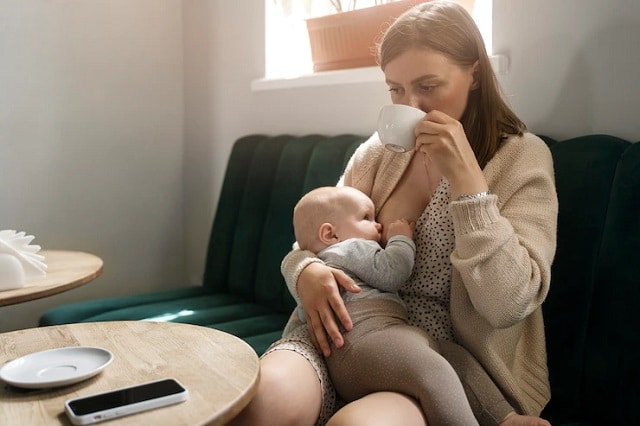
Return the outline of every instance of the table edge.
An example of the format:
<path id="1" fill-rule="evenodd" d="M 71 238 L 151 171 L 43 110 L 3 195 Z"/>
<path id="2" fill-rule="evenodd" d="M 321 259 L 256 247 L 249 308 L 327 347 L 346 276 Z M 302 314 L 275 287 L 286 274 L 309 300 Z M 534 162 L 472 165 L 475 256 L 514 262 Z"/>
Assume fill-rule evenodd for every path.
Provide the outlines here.
<path id="1" fill-rule="evenodd" d="M 74 250 L 43 250 L 38 252 L 46 257 L 47 253 L 81 253 L 96 258 L 100 263 L 99 267 L 93 272 L 66 284 L 48 287 L 38 292 L 28 292 L 29 287 L 24 287 L 4 291 L 16 293 L 4 298 L 0 298 L 0 307 L 22 303 L 46 297 L 64 292 L 81 286 L 97 278 L 102 274 L 104 267 L 104 263 L 101 258 L 91 253 Z"/>

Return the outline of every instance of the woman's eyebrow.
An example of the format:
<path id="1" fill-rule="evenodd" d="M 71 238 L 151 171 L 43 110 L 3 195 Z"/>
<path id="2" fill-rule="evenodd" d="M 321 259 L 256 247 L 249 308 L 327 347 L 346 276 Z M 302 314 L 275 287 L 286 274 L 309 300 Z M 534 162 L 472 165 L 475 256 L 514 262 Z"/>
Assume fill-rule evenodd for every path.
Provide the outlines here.
<path id="1" fill-rule="evenodd" d="M 422 82 L 426 80 L 430 80 L 439 78 L 439 76 L 435 74 L 425 74 L 414 79 L 409 84 L 414 85 L 418 83 Z M 392 85 L 394 84 L 398 85 L 401 83 L 398 83 L 392 80 L 387 78 L 388 79 L 385 79 L 386 84 Z"/>
<path id="2" fill-rule="evenodd" d="M 426 74 L 424 75 L 419 77 L 411 81 L 412 86 L 413 85 L 422 82 L 426 80 L 430 80 L 437 79 L 439 76 L 435 74 Z"/>

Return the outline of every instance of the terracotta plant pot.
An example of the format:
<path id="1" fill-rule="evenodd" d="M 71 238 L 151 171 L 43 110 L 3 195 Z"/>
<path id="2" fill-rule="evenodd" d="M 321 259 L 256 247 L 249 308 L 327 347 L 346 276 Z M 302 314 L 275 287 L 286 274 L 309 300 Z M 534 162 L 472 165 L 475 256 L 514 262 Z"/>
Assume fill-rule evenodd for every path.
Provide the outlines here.
<path id="1" fill-rule="evenodd" d="M 402 0 L 371 7 L 314 18 L 307 19 L 306 23 L 310 40 L 311 54 L 314 66 L 314 72 L 352 68 L 373 66 L 377 65 L 376 52 L 376 45 L 380 40 L 383 33 L 396 18 L 414 5 L 425 2 L 425 0 Z M 471 11 L 474 0 L 462 0 L 458 2 Z"/>
<path id="2" fill-rule="evenodd" d="M 381 36 L 388 26 L 401 14 L 413 6 L 425 0 L 403 0 L 381 5 L 314 18 L 307 19 L 306 22 L 310 40 L 311 52 L 315 72 L 340 69 L 372 66 L 376 66 L 376 58 L 375 47 Z"/>

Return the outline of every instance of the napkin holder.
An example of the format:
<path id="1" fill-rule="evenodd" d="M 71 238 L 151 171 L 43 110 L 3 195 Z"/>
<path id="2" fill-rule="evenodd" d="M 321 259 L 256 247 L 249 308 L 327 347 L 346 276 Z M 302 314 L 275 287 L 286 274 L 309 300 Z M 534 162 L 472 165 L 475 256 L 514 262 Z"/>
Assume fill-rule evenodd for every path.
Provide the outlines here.
<path id="1" fill-rule="evenodd" d="M 17 232 L 14 230 L 0 230 L 0 291 L 15 289 L 23 287 L 28 279 L 42 277 L 46 276 L 46 272 L 47 266 L 43 255 L 38 254 L 41 248 L 39 245 L 31 245 L 35 236 L 27 235 L 23 232 Z"/>

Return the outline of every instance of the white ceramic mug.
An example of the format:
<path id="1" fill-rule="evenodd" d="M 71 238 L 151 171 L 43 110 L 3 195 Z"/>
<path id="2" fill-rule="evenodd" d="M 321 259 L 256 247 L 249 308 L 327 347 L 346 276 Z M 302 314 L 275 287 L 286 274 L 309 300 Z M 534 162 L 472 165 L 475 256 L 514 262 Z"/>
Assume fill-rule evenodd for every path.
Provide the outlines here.
<path id="1" fill-rule="evenodd" d="M 402 153 L 414 149 L 415 145 L 415 137 L 414 130 L 417 125 L 424 117 L 426 113 L 419 109 L 406 105 L 398 104 L 384 105 L 380 111 L 378 119 L 378 136 L 385 147 L 392 151 Z"/>

